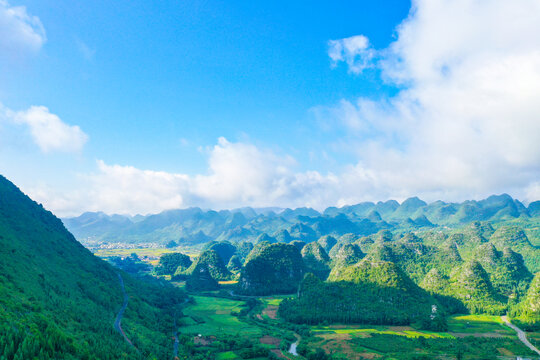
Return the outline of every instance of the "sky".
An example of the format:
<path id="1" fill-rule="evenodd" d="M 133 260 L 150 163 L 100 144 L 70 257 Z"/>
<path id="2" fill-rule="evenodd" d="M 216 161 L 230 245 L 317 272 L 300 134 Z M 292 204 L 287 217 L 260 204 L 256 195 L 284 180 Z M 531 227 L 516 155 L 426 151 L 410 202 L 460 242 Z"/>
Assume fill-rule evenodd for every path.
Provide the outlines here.
<path id="1" fill-rule="evenodd" d="M 219 209 L 247 206 L 324 207 L 417 196 L 425 200 L 463 201 L 505 192 L 527 203 L 540 199 L 540 41 L 540 3 L 536 0 L 480 0 L 290 1 L 257 2 L 235 1 L 94 1 L 0 0 L 0 172 L 34 199 L 59 216 L 74 216 L 86 211 L 128 214 L 144 214 L 192 206 Z"/>

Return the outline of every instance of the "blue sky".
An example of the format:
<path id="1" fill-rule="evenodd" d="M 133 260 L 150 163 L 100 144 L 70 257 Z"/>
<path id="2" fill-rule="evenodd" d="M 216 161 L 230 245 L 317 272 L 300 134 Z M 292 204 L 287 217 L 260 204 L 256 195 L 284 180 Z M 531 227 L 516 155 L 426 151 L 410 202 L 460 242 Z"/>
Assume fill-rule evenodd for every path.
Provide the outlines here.
<path id="1" fill-rule="evenodd" d="M 219 1 L 115 2 L 59 2 L 29 1 L 24 3 L 31 14 L 38 15 L 47 32 L 47 41 L 39 55 L 3 76 L 2 102 L 16 109 L 42 103 L 66 121 L 78 124 L 91 138 L 84 153 L 111 162 L 164 170 L 186 172 L 205 171 L 204 159 L 196 147 L 213 145 L 220 136 L 233 140 L 248 136 L 267 145 L 298 152 L 303 157 L 307 149 L 319 147 L 314 140 L 325 142 L 325 134 L 318 133 L 313 140 L 313 117 L 308 110 L 315 105 L 335 103 L 339 98 L 378 93 L 384 87 L 377 81 L 364 81 L 348 75 L 346 66 L 332 69 L 327 54 L 327 40 L 367 32 L 374 44 L 385 46 L 391 41 L 394 28 L 407 14 L 409 7 L 403 0 L 374 5 L 370 2 L 343 2 L 340 7 L 327 3 L 300 2 L 292 6 L 290 2 L 271 2 L 264 5 L 242 1 Z M 189 139 L 191 146 L 181 146 L 180 139 Z"/>
<path id="2" fill-rule="evenodd" d="M 381 200 L 419 195 L 429 199 L 457 200 L 482 197 L 493 192 L 508 192 L 526 201 L 538 197 L 538 108 L 526 99 L 536 91 L 536 85 L 524 86 L 524 79 L 535 79 L 538 43 L 532 36 L 520 36 L 516 46 L 515 35 L 536 30 L 536 19 L 529 15 L 535 1 L 519 1 L 509 10 L 503 2 L 459 1 L 416 1 L 412 13 L 409 1 L 275 2 L 215 1 L 90 1 L 0 1 L 0 36 L 8 40 L 0 43 L 0 157 L 0 172 L 18 184 L 22 189 L 62 216 L 89 210 L 130 213 L 158 211 L 172 207 L 303 206 L 323 207 L 367 200 Z M 523 21 L 500 26 L 496 33 L 477 31 L 505 20 L 510 12 Z M 510 126 L 514 97 L 525 99 L 517 126 Z M 498 93 L 500 86 L 484 80 L 486 68 L 503 81 L 509 93 Z M 476 105 L 492 101 L 504 108 L 477 112 Z M 532 73 L 515 74 L 505 66 L 516 62 Z M 508 151 L 496 151 L 502 143 Z"/>

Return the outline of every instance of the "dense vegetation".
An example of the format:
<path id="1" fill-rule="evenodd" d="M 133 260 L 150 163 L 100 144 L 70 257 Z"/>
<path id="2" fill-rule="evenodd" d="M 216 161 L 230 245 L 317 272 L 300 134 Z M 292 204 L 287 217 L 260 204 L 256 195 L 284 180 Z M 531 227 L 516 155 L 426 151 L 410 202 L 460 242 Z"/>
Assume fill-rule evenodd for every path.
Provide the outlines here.
<path id="1" fill-rule="evenodd" d="M 295 246 L 281 243 L 273 244 L 263 243 L 254 248 L 246 260 L 245 266 L 242 270 L 238 284 L 237 292 L 242 294 L 257 295 L 292 293 L 297 291 L 299 282 L 302 278 L 304 271 L 304 266 L 300 252 Z"/>
<path id="2" fill-rule="evenodd" d="M 73 238 L 58 219 L 25 196 L 6 179 L 0 179 L 0 359 L 69 359 L 172 358 L 172 336 L 177 321 L 181 322 L 180 331 L 193 330 L 179 335 L 179 358 L 193 359 L 274 357 L 273 353 L 250 336 L 276 335 L 283 341 L 277 348 L 286 349 L 301 334 L 300 352 L 308 359 L 328 359 L 333 357 L 321 348 L 309 347 L 311 325 L 344 324 L 411 325 L 416 329 L 447 331 L 452 313 L 509 315 L 515 323 L 529 330 L 540 330 L 540 205 L 533 203 L 527 207 L 505 195 L 457 204 L 438 202 L 428 204 L 415 197 L 400 203 L 391 201 L 325 209 L 323 213 L 306 208 L 278 212 L 245 208 L 231 211 L 175 210 L 137 218 L 92 213 L 64 221 L 88 244 L 86 236 L 103 241 L 154 242 L 170 253 L 162 255 L 152 275 L 172 275 L 173 280 L 185 280 L 185 287 L 191 294 L 203 291 L 207 298 L 187 299 L 184 292 L 162 280 L 139 276 L 151 267 L 134 253 L 109 259 L 120 271 L 93 256 Z M 455 339 L 421 340 L 375 334 L 351 339 L 350 346 L 360 349 L 372 348 L 391 357 L 407 348 L 409 358 L 423 358 L 425 349 L 458 358 L 464 354 L 479 355 L 478 345 L 491 349 L 519 347 L 507 339 L 465 339 L 457 349 Z M 123 277 L 130 300 L 121 324 L 136 348 L 129 346 L 112 326 L 123 300 L 118 273 Z M 222 309 L 210 312 L 206 318 L 195 312 L 185 315 L 191 309 L 213 309 L 219 298 L 226 298 L 235 308 L 227 313 L 227 323 L 221 323 L 215 318 Z M 283 294 L 276 303 L 263 303 L 252 296 Z M 187 244 L 200 253 L 193 261 L 181 252 Z M 201 340 L 196 336 L 208 328 L 213 329 Z M 237 330 L 236 336 L 230 340 L 229 325 Z M 238 278 L 236 285 L 226 283 Z"/>
<path id="3" fill-rule="evenodd" d="M 218 280 L 229 280 L 232 275 L 226 267 L 224 262 L 217 252 L 214 250 L 205 250 L 198 256 L 188 269 L 183 270 L 179 268 L 175 273 L 175 277 L 180 278 L 184 278 L 191 275 L 196 272 L 207 272 L 213 279 Z"/>
<path id="4" fill-rule="evenodd" d="M 279 309 L 280 315 L 292 322 L 313 324 L 326 323 L 358 323 L 381 324 L 397 324 L 401 325 L 430 318 L 432 311 L 431 305 L 435 305 L 436 301 L 416 285 L 398 268 L 391 262 L 373 262 L 365 260 L 346 268 L 340 275 L 333 278 L 328 282 L 323 282 L 309 273 L 302 282 L 297 299 L 284 300 Z"/>
<path id="5" fill-rule="evenodd" d="M 526 329 L 540 331 L 540 272 L 535 275 L 535 276 L 529 287 L 526 295 L 522 301 L 512 308 L 511 313 L 514 317 L 514 321 Z"/>
<path id="6" fill-rule="evenodd" d="M 302 256 L 307 272 L 310 272 L 314 274 L 322 280 L 325 280 L 328 276 L 330 272 L 330 258 L 322 246 L 317 242 L 312 242 L 303 247 L 301 251 Z"/>
<path id="7" fill-rule="evenodd" d="M 186 279 L 186 288 L 191 291 L 211 291 L 219 288 L 218 280 L 239 279 L 234 288 L 226 288 L 215 293 L 246 295 L 299 294 L 280 303 L 279 313 L 285 320 L 300 324 L 358 323 L 404 325 L 439 331 L 447 329 L 447 316 L 459 313 L 509 315 L 515 322 L 528 329 L 540 328 L 539 302 L 540 238 L 540 205 L 532 202 L 528 207 L 506 195 L 500 195 L 477 201 L 450 203 L 439 201 L 429 204 L 417 198 L 409 198 L 401 204 L 393 200 L 375 203 L 364 203 L 338 208 L 331 207 L 322 212 L 307 208 L 276 210 L 264 210 L 245 208 L 228 211 L 206 211 L 196 208 L 169 211 L 136 219 L 98 214 L 88 214 L 64 221 L 84 243 L 100 247 L 100 241 L 138 243 L 156 242 L 156 246 L 187 247 L 202 252 L 190 266 L 177 265 L 178 255 L 163 258 L 155 271 L 161 274 L 175 274 L 174 279 Z M 324 351 L 309 350 L 305 356 L 325 358 Z M 416 342 L 406 340 L 403 347 Z"/>
<path id="8" fill-rule="evenodd" d="M 177 271 L 181 273 L 189 268 L 192 264 L 190 257 L 184 254 L 180 253 L 169 253 L 161 256 L 158 265 L 155 269 L 156 275 L 174 275 Z"/>
<path id="9" fill-rule="evenodd" d="M 379 291 L 388 291 L 382 285 L 343 277 L 351 267 L 362 262 L 392 264 L 404 274 L 399 280 L 425 289 L 432 302 L 437 304 L 441 316 L 459 312 L 498 314 L 510 313 L 514 318 L 526 319 L 534 324 L 537 320 L 523 303 L 530 297 L 532 276 L 540 270 L 540 219 L 535 202 L 528 208 L 505 194 L 480 201 L 469 201 L 459 204 L 450 204 L 438 201 L 429 205 L 417 198 L 408 199 L 401 204 L 394 201 L 360 204 L 338 208 L 328 208 L 322 213 L 306 208 L 279 212 L 254 210 L 249 208 L 217 212 L 192 209 L 165 212 L 138 220 L 134 226 L 127 226 L 134 235 L 143 229 L 148 234 L 168 228 L 177 230 L 171 234 L 179 246 L 203 244 L 201 256 L 188 268 L 175 269 L 176 279 L 191 277 L 188 282 L 189 289 L 214 289 L 218 280 L 239 279 L 236 293 L 251 295 L 295 293 L 303 273 L 314 273 L 321 281 L 315 296 L 330 302 L 347 301 L 348 296 L 363 286 L 370 288 L 375 295 Z M 300 298 L 295 308 L 307 322 L 315 321 L 306 317 L 308 301 Z M 200 261 L 208 265 L 200 266 L 195 277 L 191 276 Z M 88 221 L 89 214 L 69 222 Z M 410 314 L 404 322 L 416 320 L 418 316 Z M 389 316 L 380 310 L 378 321 Z M 359 322 L 352 314 L 341 315 Z"/>
<path id="10" fill-rule="evenodd" d="M 117 271 L 110 265 L 94 256 L 78 242 L 64 227 L 60 220 L 27 197 L 5 178 L 0 177 L 0 320 L 0 351 L 2 359 L 80 359 L 169 358 L 172 353 L 172 347 L 167 334 L 173 327 L 172 316 L 175 304 L 182 302 L 185 294 L 161 281 L 158 285 L 155 280 L 134 279 L 126 273 L 122 273 L 130 301 L 122 323 L 125 331 L 139 351 L 129 346 L 119 334 L 115 332 L 112 325 L 123 300 Z"/>

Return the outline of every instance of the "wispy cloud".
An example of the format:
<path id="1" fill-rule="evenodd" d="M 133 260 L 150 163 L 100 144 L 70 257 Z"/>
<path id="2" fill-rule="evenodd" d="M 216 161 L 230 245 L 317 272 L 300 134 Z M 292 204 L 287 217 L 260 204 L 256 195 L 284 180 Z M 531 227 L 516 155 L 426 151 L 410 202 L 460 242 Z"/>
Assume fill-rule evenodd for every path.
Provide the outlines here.
<path id="1" fill-rule="evenodd" d="M 43 45 L 46 41 L 46 35 L 45 30 L 39 18 L 28 14 L 25 6 L 12 6 L 5 0 L 0 0 L 0 56 L 2 57 L 15 59 L 30 53 L 34 53 L 40 50 Z"/>
<path id="2" fill-rule="evenodd" d="M 89 61 L 93 59 L 96 53 L 96 49 L 92 48 L 86 43 L 78 38 L 75 38 L 75 43 L 78 50 L 85 60 Z"/>

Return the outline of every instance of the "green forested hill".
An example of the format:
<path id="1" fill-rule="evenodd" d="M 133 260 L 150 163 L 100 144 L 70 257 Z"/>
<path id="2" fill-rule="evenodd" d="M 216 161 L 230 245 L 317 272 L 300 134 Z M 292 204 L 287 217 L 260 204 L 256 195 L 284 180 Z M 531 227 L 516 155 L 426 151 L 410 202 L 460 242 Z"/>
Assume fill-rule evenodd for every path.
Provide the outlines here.
<path id="1" fill-rule="evenodd" d="M 232 274 L 228 270 L 222 259 L 219 255 L 216 250 L 205 250 L 198 256 L 187 270 L 183 271 L 180 268 L 175 274 L 176 277 L 180 277 L 187 276 L 191 275 L 198 267 L 199 271 L 202 267 L 203 268 L 207 269 L 211 277 L 217 280 L 229 280 Z"/>
<path id="2" fill-rule="evenodd" d="M 470 261 L 455 269 L 455 270 L 450 278 L 450 282 L 447 294 L 461 300 L 472 313 L 480 313 L 503 314 L 506 307 L 504 298 L 496 290 L 490 280 L 489 275 L 478 261 Z"/>
<path id="3" fill-rule="evenodd" d="M 511 315 L 525 328 L 538 331 L 540 328 L 540 271 L 534 277 L 530 284 L 526 294 L 523 298 L 521 302 L 511 309 Z"/>
<path id="4" fill-rule="evenodd" d="M 394 264 L 390 262 L 378 261 L 374 262 L 366 259 L 354 265 L 347 267 L 337 276 L 331 277 L 328 282 L 323 282 L 309 273 L 300 285 L 299 295 L 297 299 L 289 299 L 282 302 L 279 309 L 281 316 L 292 322 L 315 324 L 324 322 L 390 324 L 410 324 L 411 322 L 427 320 L 432 313 L 431 305 L 437 304 L 427 293 L 416 285 Z"/>
<path id="5" fill-rule="evenodd" d="M 296 292 L 304 272 L 313 274 L 321 280 L 303 282 L 302 290 L 321 301 L 318 316 L 311 311 L 312 302 L 307 295 L 297 300 L 284 302 L 283 313 L 295 322 L 354 321 L 405 323 L 419 319 L 430 301 L 437 303 L 441 315 L 459 312 L 502 314 L 510 311 L 513 317 L 527 313 L 524 299 L 530 292 L 532 275 L 540 271 L 540 215 L 538 202 L 527 206 L 503 193 L 483 200 L 458 203 L 435 202 L 427 203 L 417 198 L 410 198 L 400 203 L 392 201 L 374 203 L 368 202 L 338 208 L 332 207 L 320 212 L 309 208 L 260 210 L 248 208 L 218 211 L 193 209 L 174 210 L 139 218 L 122 224 L 118 216 L 105 217 L 101 214 L 87 214 L 77 218 L 65 219 L 66 224 L 80 235 L 92 235 L 97 241 L 124 242 L 154 241 L 160 245 L 172 240 L 181 247 L 203 250 L 209 266 L 200 266 L 196 276 L 191 276 L 188 285 L 208 289 L 217 288 L 216 280 L 235 277 L 239 280 L 236 292 L 251 295 L 263 295 Z M 381 283 L 355 280 L 356 275 L 365 276 L 376 269 L 357 267 L 361 264 L 383 264 L 403 275 L 399 283 L 408 283 L 407 289 L 418 289 L 419 298 L 411 297 L 407 290 L 386 287 Z M 369 316 L 357 312 L 360 302 L 369 308 Z M 380 301 L 386 304 L 398 305 L 398 310 L 389 312 Z M 207 256 L 206 250 L 218 252 L 216 256 Z M 184 276 L 195 268 L 195 263 L 188 272 L 180 268 Z M 219 275 L 227 272 L 224 265 L 235 275 Z M 338 304 L 339 312 L 332 308 L 332 304 Z"/>
<path id="6" fill-rule="evenodd" d="M 328 255 L 322 246 L 317 242 L 312 242 L 303 247 L 301 251 L 302 256 L 304 263 L 306 267 L 306 271 L 314 274 L 320 278 L 321 280 L 325 280 L 328 276 L 330 272 L 330 259 Z"/>
<path id="7" fill-rule="evenodd" d="M 295 246 L 287 244 L 279 243 L 275 244 L 261 243 L 253 249 L 247 259 L 244 267 L 241 273 L 237 288 L 238 293 L 253 295 L 282 294 L 293 293 L 297 291 L 299 282 L 301 281 L 304 271 L 304 265 L 300 252 Z"/>
<path id="8" fill-rule="evenodd" d="M 108 264 L 94 256 L 78 242 L 64 227 L 60 220 L 23 194 L 19 189 L 6 179 L 0 176 L 0 320 L 0 359 L 110 359 L 167 358 L 172 352 L 172 347 L 166 335 L 172 327 L 171 309 L 174 303 L 183 301 L 183 293 L 168 286 L 159 285 L 161 291 L 157 294 L 158 287 L 151 282 L 135 280 L 123 273 L 130 301 L 121 325 L 141 353 L 135 352 L 113 328 L 113 321 L 123 302 L 123 298 L 117 272 Z"/>

